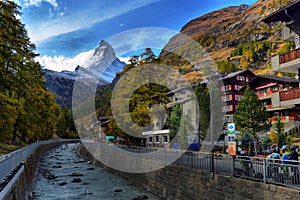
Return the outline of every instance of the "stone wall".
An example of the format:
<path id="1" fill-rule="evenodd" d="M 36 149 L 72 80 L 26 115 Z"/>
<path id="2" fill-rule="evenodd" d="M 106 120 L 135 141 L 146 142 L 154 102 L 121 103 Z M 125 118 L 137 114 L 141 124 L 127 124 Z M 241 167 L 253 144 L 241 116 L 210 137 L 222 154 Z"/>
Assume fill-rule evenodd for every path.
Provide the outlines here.
<path id="1" fill-rule="evenodd" d="M 36 174 L 37 169 L 39 164 L 39 160 L 43 152 L 44 152 L 50 149 L 56 148 L 56 147 L 65 143 L 72 143 L 72 141 L 62 141 L 58 142 L 41 145 L 24 161 L 24 168 L 22 166 L 20 170 L 23 170 L 9 189 L 9 190 L 3 200 L 21 200 L 28 199 L 31 193 L 31 192 Z"/>
<path id="2" fill-rule="evenodd" d="M 245 179 L 218 174 L 215 175 L 214 179 L 210 179 L 210 174 L 206 172 L 175 165 L 169 166 L 157 171 L 148 173 L 127 173 L 118 171 L 110 168 L 104 165 L 100 162 L 94 159 L 92 155 L 87 151 L 83 145 L 80 145 L 77 151 L 79 155 L 99 166 L 131 182 L 136 184 L 153 193 L 165 199 L 177 199 L 181 200 L 204 199 L 211 199 L 222 200 L 226 199 L 234 200 L 257 199 L 271 200 L 288 199 L 300 199 L 300 191 L 270 184 L 266 184 Z"/>

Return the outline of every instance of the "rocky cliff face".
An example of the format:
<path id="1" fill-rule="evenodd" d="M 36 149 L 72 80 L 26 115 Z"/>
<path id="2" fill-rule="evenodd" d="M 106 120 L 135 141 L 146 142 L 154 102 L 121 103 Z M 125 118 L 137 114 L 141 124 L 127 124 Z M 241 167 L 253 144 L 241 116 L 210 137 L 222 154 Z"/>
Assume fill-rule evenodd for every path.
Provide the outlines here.
<path id="1" fill-rule="evenodd" d="M 105 85 L 111 82 L 114 78 L 117 72 L 121 72 L 125 64 L 125 63 L 116 58 L 115 53 L 113 49 L 110 44 L 105 41 L 101 41 L 98 47 L 95 49 L 93 54 L 87 59 L 85 63 L 85 67 L 77 66 L 75 71 L 66 71 L 58 72 L 46 69 L 44 70 L 45 74 L 46 84 L 47 88 L 54 93 L 54 97 L 59 105 L 70 108 L 72 105 L 72 99 L 73 87 L 76 77 L 80 77 L 86 79 L 85 83 L 81 81 L 81 84 L 98 84 L 100 88 Z"/>

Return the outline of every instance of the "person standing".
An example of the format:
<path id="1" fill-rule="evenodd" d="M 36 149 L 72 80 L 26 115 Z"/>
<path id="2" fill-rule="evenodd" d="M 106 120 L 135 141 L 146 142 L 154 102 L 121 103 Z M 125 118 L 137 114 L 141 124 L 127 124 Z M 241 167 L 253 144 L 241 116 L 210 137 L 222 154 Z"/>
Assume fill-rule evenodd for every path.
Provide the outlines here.
<path id="1" fill-rule="evenodd" d="M 298 184 L 299 182 L 299 178 L 298 161 L 298 152 L 297 154 L 295 146 L 291 146 L 291 151 L 288 158 L 289 162 L 288 162 L 291 166 L 291 173 L 293 174 L 292 177 L 293 180 L 291 181 L 295 184 Z"/>
<path id="2" fill-rule="evenodd" d="M 286 179 L 288 179 L 289 175 L 289 171 L 287 166 L 285 165 L 288 164 L 289 153 L 288 153 L 286 145 L 284 145 L 281 150 L 282 155 L 281 159 L 283 172 L 283 180 Z"/>
<path id="3" fill-rule="evenodd" d="M 283 164 L 287 164 L 287 160 L 289 159 L 289 154 L 287 150 L 286 145 L 284 145 L 281 150 L 282 154 L 281 160 Z"/>
<path id="4" fill-rule="evenodd" d="M 289 155 L 288 159 L 291 160 L 291 163 L 295 163 L 297 164 L 299 163 L 294 161 L 298 161 L 298 152 L 297 154 L 295 146 L 291 146 L 291 151 Z"/>

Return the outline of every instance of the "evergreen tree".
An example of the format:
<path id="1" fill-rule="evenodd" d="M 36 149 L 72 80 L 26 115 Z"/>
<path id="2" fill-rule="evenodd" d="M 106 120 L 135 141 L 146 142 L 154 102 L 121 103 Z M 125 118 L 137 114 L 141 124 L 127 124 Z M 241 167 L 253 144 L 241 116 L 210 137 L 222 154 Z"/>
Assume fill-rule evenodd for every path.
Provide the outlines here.
<path id="1" fill-rule="evenodd" d="M 284 124 L 281 122 L 280 117 L 277 117 L 275 125 L 275 133 L 277 134 L 278 140 L 278 147 L 281 148 L 284 143 L 285 145 L 286 139 L 285 141 L 284 130 Z"/>
<path id="2" fill-rule="evenodd" d="M 180 105 L 181 104 L 178 104 L 174 106 L 173 105 L 169 120 L 168 121 L 169 130 L 169 134 L 171 138 L 171 139 L 175 137 L 177 133 L 180 126 L 181 117 L 182 115 L 182 111 Z"/>
<path id="3" fill-rule="evenodd" d="M 42 139 L 48 139 L 52 137 L 55 128 L 56 122 L 55 122 L 57 107 L 53 97 L 45 87 L 45 83 L 40 64 L 33 59 L 38 55 L 35 52 L 35 45 L 31 43 L 24 25 L 21 22 L 18 16 L 22 13 L 19 12 L 20 7 L 12 1 L 4 0 L 0 2 L 0 89 L 1 109 L 7 112 L 0 112 L 1 121 L 0 119 L 1 134 L 10 136 L 13 144 L 17 144 L 17 138 L 19 138 L 19 143 L 25 142 L 29 139 L 33 140 Z"/>
<path id="4" fill-rule="evenodd" d="M 244 91 L 244 96 L 239 103 L 238 106 L 234 119 L 237 129 L 251 134 L 253 138 L 255 154 L 257 154 L 257 146 L 258 138 L 257 134 L 262 131 L 268 130 L 270 126 L 267 120 L 268 118 L 268 114 L 264 107 L 262 105 L 256 94 L 253 90 L 251 90 L 250 86 L 247 86 L 245 92 Z"/>
<path id="5" fill-rule="evenodd" d="M 144 50 L 146 51 L 141 54 L 142 62 L 145 63 L 151 63 L 155 61 L 156 60 L 156 56 L 153 52 L 151 48 L 147 48 Z"/>
<path id="6" fill-rule="evenodd" d="M 78 138 L 77 132 L 76 129 L 73 118 L 72 111 L 65 108 L 61 114 L 60 115 L 58 119 L 57 131 L 57 135 L 62 138 Z"/>
<path id="7" fill-rule="evenodd" d="M 195 92 L 198 100 L 199 106 L 199 137 L 203 140 L 205 137 L 207 133 L 210 123 L 210 98 L 208 88 L 203 86 L 199 83 L 195 88 Z"/>

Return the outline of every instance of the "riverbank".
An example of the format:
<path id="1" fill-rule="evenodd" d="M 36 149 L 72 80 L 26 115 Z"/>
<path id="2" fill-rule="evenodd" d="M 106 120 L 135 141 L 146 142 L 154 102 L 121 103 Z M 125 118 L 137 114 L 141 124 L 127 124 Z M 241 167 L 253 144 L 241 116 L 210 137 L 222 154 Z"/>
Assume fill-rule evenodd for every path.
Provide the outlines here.
<path id="1" fill-rule="evenodd" d="M 80 140 L 50 140 L 48 141 L 44 141 L 38 142 L 14 152 L 8 156 L 5 156 L 1 161 L 1 182 L 0 199 L 6 200 L 7 199 L 14 199 L 19 200 L 27 199 L 30 195 L 32 187 L 36 173 L 42 153 L 43 153 L 60 145 L 70 143 L 78 143 Z"/>
<path id="2" fill-rule="evenodd" d="M 34 187 L 31 198 L 33 200 L 49 200 L 58 199 L 62 200 L 66 199 L 83 199 L 96 200 L 100 199 L 105 200 L 139 200 L 148 199 L 157 200 L 161 199 L 142 189 L 131 184 L 127 181 L 113 174 L 109 173 L 102 168 L 93 165 L 82 158 L 76 155 L 77 144 L 68 144 L 49 151 L 45 154 L 42 155 L 37 175 L 35 180 Z"/>

